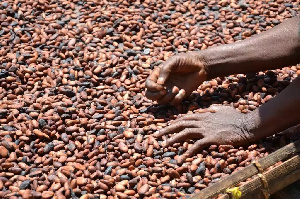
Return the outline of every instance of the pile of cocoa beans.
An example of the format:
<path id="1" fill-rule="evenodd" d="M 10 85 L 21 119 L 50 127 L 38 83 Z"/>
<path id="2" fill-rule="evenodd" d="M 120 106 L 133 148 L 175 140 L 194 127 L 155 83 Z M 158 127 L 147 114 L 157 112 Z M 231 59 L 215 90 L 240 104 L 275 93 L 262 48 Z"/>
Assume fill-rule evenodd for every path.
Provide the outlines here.
<path id="1" fill-rule="evenodd" d="M 55 198 L 59 199 L 70 198 L 177 198 L 195 193 L 249 164 L 253 160 L 264 156 L 295 139 L 299 139 L 299 129 L 291 130 L 287 133 L 270 137 L 246 147 L 235 147 L 228 145 L 212 145 L 193 157 L 187 159 L 182 165 L 178 165 L 176 159 L 188 149 L 195 141 L 188 141 L 165 148 L 161 147 L 162 140 L 153 137 L 154 132 L 176 119 L 178 115 L 191 114 L 215 104 L 231 104 L 240 111 L 245 112 L 251 111 L 269 100 L 284 89 L 300 72 L 300 66 L 296 66 L 253 74 L 242 74 L 218 78 L 205 82 L 186 100 L 177 107 L 166 105 L 159 105 L 145 97 L 145 80 L 154 68 L 160 65 L 174 54 L 202 50 L 216 45 L 220 45 L 242 40 L 269 29 L 280 23 L 285 19 L 295 16 L 299 10 L 299 1 L 291 0 L 135 0 L 0 0 L 0 198 Z"/>

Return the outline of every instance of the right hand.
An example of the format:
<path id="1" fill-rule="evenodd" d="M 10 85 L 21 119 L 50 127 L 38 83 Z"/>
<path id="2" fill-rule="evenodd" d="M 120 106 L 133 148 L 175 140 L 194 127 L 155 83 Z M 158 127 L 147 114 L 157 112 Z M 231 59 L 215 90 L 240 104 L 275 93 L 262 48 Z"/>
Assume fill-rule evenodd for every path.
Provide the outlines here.
<path id="1" fill-rule="evenodd" d="M 156 101 L 160 104 L 165 104 L 169 102 L 173 105 L 179 104 L 184 98 L 188 96 L 202 84 L 207 78 L 206 64 L 203 58 L 199 52 L 191 52 L 189 53 L 179 54 L 170 58 L 165 62 L 161 68 L 155 68 L 149 76 L 146 81 L 146 97 L 152 100 Z"/>
<path id="2" fill-rule="evenodd" d="M 178 119 L 173 123 L 171 125 L 164 128 L 155 133 L 154 136 L 158 138 L 170 134 L 176 134 L 162 143 L 162 147 L 167 147 L 179 142 L 191 139 L 195 139 L 197 140 L 192 147 L 191 147 L 182 155 L 177 160 L 178 164 L 182 164 L 186 158 L 191 157 L 204 148 L 214 144 L 219 145 L 230 145 L 239 146 L 247 144 L 253 141 L 258 141 L 261 137 L 261 131 L 256 130 L 256 125 L 253 125 L 255 121 L 259 121 L 258 111 L 246 114 L 236 111 L 233 107 L 227 106 L 219 106 L 215 105 L 206 110 L 202 110 L 202 113 L 187 115 Z"/>

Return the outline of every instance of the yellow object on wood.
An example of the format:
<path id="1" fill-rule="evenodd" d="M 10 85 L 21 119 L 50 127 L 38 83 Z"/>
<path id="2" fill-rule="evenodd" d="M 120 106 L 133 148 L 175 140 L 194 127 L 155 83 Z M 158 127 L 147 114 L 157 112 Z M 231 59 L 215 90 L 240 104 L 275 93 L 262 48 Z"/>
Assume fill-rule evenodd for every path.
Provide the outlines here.
<path id="1" fill-rule="evenodd" d="M 242 195 L 241 190 L 240 192 L 239 187 L 236 187 L 228 189 L 227 188 L 226 192 L 232 194 L 230 195 L 234 198 L 232 199 L 240 199 Z"/>

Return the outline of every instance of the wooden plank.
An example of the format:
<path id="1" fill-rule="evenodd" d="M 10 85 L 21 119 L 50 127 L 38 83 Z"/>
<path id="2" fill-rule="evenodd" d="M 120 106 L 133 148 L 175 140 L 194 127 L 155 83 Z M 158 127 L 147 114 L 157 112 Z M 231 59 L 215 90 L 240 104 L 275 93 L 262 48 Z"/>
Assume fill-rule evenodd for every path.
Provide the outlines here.
<path id="1" fill-rule="evenodd" d="M 268 183 L 269 187 L 269 194 L 272 194 L 299 180 L 300 180 L 300 159 L 298 155 L 297 155 L 282 164 L 263 174 L 265 177 Z M 242 193 L 242 195 L 241 199 L 263 199 L 265 198 L 261 190 L 263 187 L 262 181 L 259 177 L 255 177 L 254 179 L 246 183 L 239 187 L 239 188 Z M 221 195 L 218 199 L 228 199 L 232 198 L 227 194 L 223 194 L 225 195 Z"/>
<path id="2" fill-rule="evenodd" d="M 250 177 L 258 173 L 256 166 L 252 164 L 245 167 L 245 168 L 230 175 L 226 178 L 215 183 L 215 184 L 204 189 L 195 195 L 190 198 L 193 199 L 208 199 L 212 198 L 216 196 L 221 192 L 224 192 L 227 188 L 235 186 L 238 183 L 245 180 Z M 263 158 L 259 159 L 258 162 L 261 166 L 263 170 L 278 162 L 286 160 L 291 157 L 297 154 L 300 150 L 300 140 L 297 141 L 289 144 Z"/>
<path id="3" fill-rule="evenodd" d="M 269 194 L 272 194 L 285 187 L 300 179 L 300 176 L 292 176 L 288 178 L 285 178 L 285 176 L 291 176 L 288 174 L 295 172 L 300 171 L 300 157 L 297 155 L 280 165 L 279 165 L 268 171 L 263 174 L 265 177 L 269 185 Z M 253 193 L 255 196 L 254 198 L 263 198 L 263 195 L 261 190 L 263 187 L 262 181 L 259 177 L 255 177 L 254 179 L 248 182 L 247 182 L 241 186 L 239 188 L 242 193 L 242 199 L 253 199 Z"/>

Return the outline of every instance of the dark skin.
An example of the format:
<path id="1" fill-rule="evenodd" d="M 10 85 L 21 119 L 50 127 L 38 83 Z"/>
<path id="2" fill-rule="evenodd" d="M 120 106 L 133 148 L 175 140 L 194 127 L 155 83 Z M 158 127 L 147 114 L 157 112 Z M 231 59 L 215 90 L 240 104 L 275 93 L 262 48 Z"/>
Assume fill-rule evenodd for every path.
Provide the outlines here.
<path id="1" fill-rule="evenodd" d="M 179 104 L 183 99 L 191 94 L 204 81 L 220 76 L 225 76 L 233 74 L 263 71 L 293 65 L 300 63 L 300 17 L 295 17 L 285 21 L 272 29 L 243 41 L 225 45 L 210 48 L 203 51 L 180 54 L 168 59 L 161 68 L 157 68 L 151 73 L 146 82 L 146 95 L 150 100 L 155 100 L 160 104 L 164 104 L 169 103 L 173 105 Z M 220 144 L 243 145 L 250 143 L 282 131 L 290 127 L 300 123 L 300 79 L 298 76 L 288 87 L 274 98 L 254 111 L 247 114 L 238 113 L 233 107 L 220 106 L 212 107 L 210 112 L 190 115 L 188 115 L 179 119 L 169 126 L 155 133 L 156 138 L 169 134 L 175 134 L 174 136 L 163 143 L 164 148 L 175 143 L 189 139 L 198 139 L 192 147 L 188 149 L 186 153 L 179 157 L 177 161 L 181 163 L 202 149 L 212 144 Z"/>

